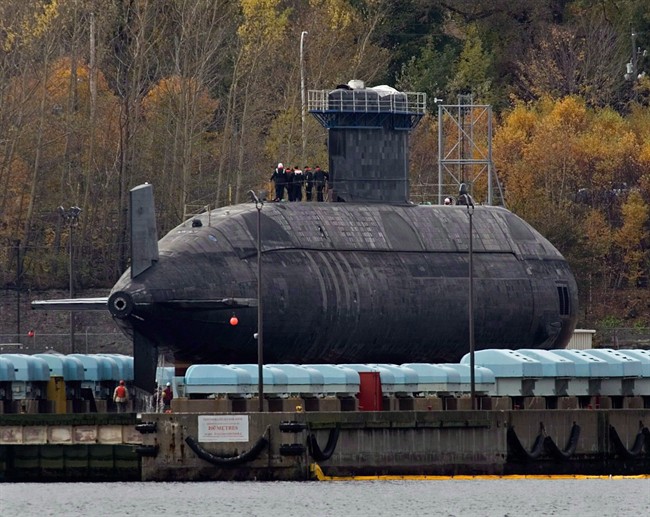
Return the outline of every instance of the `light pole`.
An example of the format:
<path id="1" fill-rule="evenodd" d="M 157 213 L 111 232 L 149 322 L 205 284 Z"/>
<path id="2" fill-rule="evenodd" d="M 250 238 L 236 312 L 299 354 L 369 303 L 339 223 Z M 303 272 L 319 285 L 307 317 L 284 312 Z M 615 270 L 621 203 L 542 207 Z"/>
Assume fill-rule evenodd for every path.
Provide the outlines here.
<path id="1" fill-rule="evenodd" d="M 17 312 L 16 321 L 17 328 L 16 330 L 17 338 L 17 342 L 21 342 L 21 312 L 20 299 L 21 277 L 21 267 L 20 246 L 21 242 L 19 238 L 15 241 L 16 259 L 16 278 L 15 282 L 16 292 L 16 301 L 17 305 L 16 308 Z"/>
<path id="2" fill-rule="evenodd" d="M 637 35 L 636 31 L 632 28 L 631 33 L 632 52 L 630 61 L 626 65 L 626 72 L 624 75 L 625 80 L 630 81 L 635 81 L 645 76 L 645 72 L 639 73 L 638 74 L 640 58 L 647 56 L 647 50 L 643 50 L 636 46 L 636 41 Z"/>
<path id="3" fill-rule="evenodd" d="M 251 199 L 255 204 L 257 211 L 257 274 L 258 278 L 257 287 L 257 301 L 258 305 L 257 314 L 257 331 L 256 335 L 257 341 L 258 367 L 258 384 L 259 412 L 264 412 L 263 373 L 263 315 L 262 292 L 262 262 L 261 257 L 262 253 L 261 242 L 261 212 L 264 202 L 260 200 L 252 189 L 248 193 Z"/>
<path id="4" fill-rule="evenodd" d="M 62 205 L 57 208 L 64 223 L 68 225 L 69 229 L 69 297 L 72 298 L 74 294 L 73 283 L 73 228 L 77 226 L 80 214 L 82 210 L 78 206 L 73 206 L 66 210 Z M 71 353 L 75 353 L 74 344 L 74 312 L 70 310 L 70 345 Z"/>
<path id="5" fill-rule="evenodd" d="M 301 124 L 302 146 L 302 162 L 300 166 L 304 168 L 305 162 L 306 146 L 305 123 L 305 94 L 304 59 L 304 37 L 309 33 L 306 31 L 302 31 L 300 41 L 300 64 L 301 86 Z"/>
<path id="6" fill-rule="evenodd" d="M 475 346 L 474 329 L 473 290 L 473 222 L 472 218 L 474 210 L 474 203 L 465 183 L 461 183 L 459 192 L 458 205 L 466 205 L 469 218 L 469 247 L 468 251 L 469 257 L 469 280 L 468 299 L 469 339 L 470 367 L 470 391 L 472 410 L 476 409 L 475 385 Z"/>

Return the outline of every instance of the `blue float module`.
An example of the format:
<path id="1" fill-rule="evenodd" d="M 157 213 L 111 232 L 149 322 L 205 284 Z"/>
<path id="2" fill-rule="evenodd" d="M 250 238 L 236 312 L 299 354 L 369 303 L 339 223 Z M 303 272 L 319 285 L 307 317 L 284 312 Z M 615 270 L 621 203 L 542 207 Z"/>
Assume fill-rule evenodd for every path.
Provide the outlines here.
<path id="1" fill-rule="evenodd" d="M 478 394 L 494 396 L 650 396 L 650 351 L 598 349 L 590 350 L 495 350 L 479 350 L 475 355 L 475 389 Z M 268 364 L 263 366 L 264 393 L 273 398 L 294 395 L 312 397 L 335 396 L 353 396 L 359 392 L 359 372 L 379 372 L 383 393 L 396 396 L 461 395 L 470 392 L 470 371 L 468 354 L 459 363 L 351 364 L 315 364 L 307 365 L 285 364 Z M 36 354 L 32 356 L 21 354 L 1 354 L 0 359 L 0 398 L 30 398 L 33 386 L 48 381 L 51 376 L 63 377 L 66 382 L 89 388 L 97 395 L 106 396 L 121 379 L 131 382 L 133 378 L 133 357 L 114 354 Z M 254 396 L 258 390 L 258 364 L 220 365 L 191 365 L 183 377 L 174 377 L 174 367 L 158 367 L 158 384 L 173 383 L 177 395 L 194 397 L 217 396 Z"/>

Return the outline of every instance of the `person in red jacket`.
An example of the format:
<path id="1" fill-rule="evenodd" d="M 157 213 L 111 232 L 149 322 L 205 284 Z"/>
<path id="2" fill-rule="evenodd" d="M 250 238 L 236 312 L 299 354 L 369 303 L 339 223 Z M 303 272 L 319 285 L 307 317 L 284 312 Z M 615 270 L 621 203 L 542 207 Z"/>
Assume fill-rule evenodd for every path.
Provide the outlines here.
<path id="1" fill-rule="evenodd" d="M 113 395 L 113 399 L 116 404 L 118 413 L 124 413 L 126 412 L 129 399 L 129 395 L 124 380 L 120 380 L 118 385 L 115 389 Z"/>
<path id="2" fill-rule="evenodd" d="M 163 391 L 162 397 L 164 409 L 164 411 L 169 411 L 170 409 L 171 402 L 173 398 L 173 392 L 171 387 L 171 383 L 167 382 L 165 389 Z"/>

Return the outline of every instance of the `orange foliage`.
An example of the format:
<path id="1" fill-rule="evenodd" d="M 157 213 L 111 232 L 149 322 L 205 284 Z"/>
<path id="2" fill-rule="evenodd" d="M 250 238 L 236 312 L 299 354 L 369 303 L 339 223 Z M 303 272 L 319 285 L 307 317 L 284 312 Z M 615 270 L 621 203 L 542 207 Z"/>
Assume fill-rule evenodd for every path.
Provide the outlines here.
<path id="1" fill-rule="evenodd" d="M 176 75 L 160 80 L 148 93 L 143 100 L 142 104 L 145 117 L 152 118 L 165 117 L 164 114 L 178 114 L 183 106 L 190 107 L 195 106 L 195 116 L 197 120 L 209 120 L 218 106 L 218 101 L 211 97 L 206 88 L 192 78 L 183 78 Z"/>
<path id="2" fill-rule="evenodd" d="M 58 59 L 50 68 L 46 86 L 49 100 L 54 104 L 60 106 L 62 110 L 67 110 L 73 72 L 72 68 L 73 64 L 71 58 L 66 56 Z M 76 75 L 76 83 L 75 88 L 80 106 L 88 106 L 90 99 L 90 69 L 86 63 L 79 61 L 76 65 L 74 72 Z M 97 88 L 98 96 L 112 96 L 108 84 L 104 75 L 100 71 L 97 74 Z"/>
<path id="3" fill-rule="evenodd" d="M 535 106 L 518 105 L 508 114 L 496 132 L 494 140 L 494 157 L 501 179 L 506 185 L 508 196 L 516 202 L 536 191 L 558 206 L 571 199 L 580 188 L 609 189 L 616 183 L 636 184 L 639 178 L 635 164 L 646 164 L 650 158 L 650 148 L 645 143 L 642 147 L 635 133 L 620 115 L 609 109 L 595 111 L 587 109 L 585 102 L 573 97 L 569 97 L 554 103 L 543 100 Z"/>

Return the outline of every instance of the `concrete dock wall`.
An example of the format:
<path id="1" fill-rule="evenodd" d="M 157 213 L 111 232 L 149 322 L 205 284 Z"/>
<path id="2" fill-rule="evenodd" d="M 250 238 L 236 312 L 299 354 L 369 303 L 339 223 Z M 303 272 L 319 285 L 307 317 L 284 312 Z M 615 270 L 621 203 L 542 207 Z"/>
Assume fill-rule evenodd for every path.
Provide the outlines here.
<path id="1" fill-rule="evenodd" d="M 524 474 L 628 475 L 650 474 L 650 409 L 505 410 L 347 411 L 306 412 L 291 400 L 292 411 L 234 413 L 213 411 L 172 413 L 69 415 L 3 415 L 0 419 L 0 480 L 17 481 L 126 479 L 195 481 L 210 480 L 308 480 L 315 464 L 328 476 L 393 475 L 493 475 Z"/>
<path id="2" fill-rule="evenodd" d="M 650 438 L 637 455 L 617 449 L 610 436 L 613 425 L 626 449 L 632 449 L 645 422 L 650 421 L 650 411 L 643 409 L 626 410 L 429 411 L 282 413 L 250 413 L 238 415 L 249 431 L 247 442 L 202 441 L 198 418 L 210 415 L 187 413 L 142 415 L 156 431 L 143 435 L 143 446 L 152 450 L 152 456 L 142 458 L 142 480 L 215 480 L 260 479 L 296 480 L 309 478 L 309 465 L 316 462 L 327 475 L 429 474 L 433 475 L 526 474 L 627 474 L 650 473 Z M 258 444 L 261 437 L 268 441 L 254 457 L 239 462 L 227 463 L 234 457 L 244 456 Z M 517 454 L 512 444 L 513 434 L 526 452 Z M 546 448 L 531 451 L 539 437 Z M 188 438 L 200 451 L 191 449 Z M 291 423 L 294 432 L 285 431 Z"/>
<path id="3" fill-rule="evenodd" d="M 141 476 L 140 464 L 142 460 L 135 450 L 142 442 L 142 434 L 136 431 L 136 414 L 90 414 L 84 415 L 30 414 L 0 415 L 0 481 L 88 481 L 139 480 Z"/>

